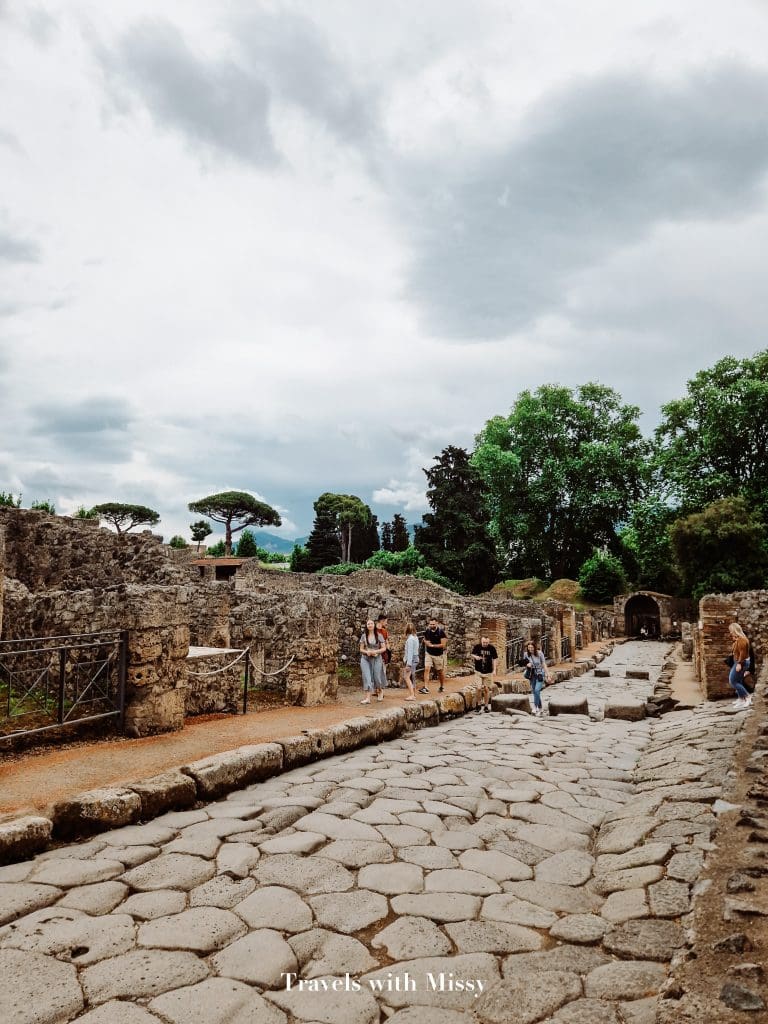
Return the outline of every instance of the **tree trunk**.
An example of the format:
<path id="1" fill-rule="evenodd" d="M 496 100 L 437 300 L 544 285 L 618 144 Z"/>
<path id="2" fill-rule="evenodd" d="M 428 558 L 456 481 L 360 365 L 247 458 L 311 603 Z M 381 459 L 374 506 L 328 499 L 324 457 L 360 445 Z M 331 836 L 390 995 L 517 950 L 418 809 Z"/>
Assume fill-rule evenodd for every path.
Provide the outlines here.
<path id="1" fill-rule="evenodd" d="M 232 549 L 232 540 L 231 521 L 227 521 L 225 524 L 225 556 L 230 558 Z"/>

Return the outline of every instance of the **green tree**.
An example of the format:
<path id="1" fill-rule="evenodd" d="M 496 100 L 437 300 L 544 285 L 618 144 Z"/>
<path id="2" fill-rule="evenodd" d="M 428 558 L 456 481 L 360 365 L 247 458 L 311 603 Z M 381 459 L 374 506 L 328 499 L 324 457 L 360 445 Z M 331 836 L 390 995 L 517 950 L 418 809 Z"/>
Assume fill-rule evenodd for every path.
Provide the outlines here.
<path id="1" fill-rule="evenodd" d="M 232 551 L 232 535 L 248 526 L 281 526 L 281 518 L 277 511 L 269 505 L 256 499 L 250 493 L 237 491 L 226 491 L 207 496 L 189 504 L 188 509 L 224 525 L 225 529 L 225 552 L 228 557 Z"/>
<path id="2" fill-rule="evenodd" d="M 579 571 L 578 579 L 583 595 L 587 600 L 603 604 L 610 603 L 615 595 L 626 591 L 627 583 L 623 567 L 619 559 L 607 552 L 594 551 L 591 557 L 584 562 Z"/>
<path id="3" fill-rule="evenodd" d="M 0 507 L 20 508 L 22 495 L 21 494 L 15 495 L 10 492 L 0 491 Z"/>
<path id="4" fill-rule="evenodd" d="M 589 382 L 576 390 L 551 384 L 520 394 L 508 417 L 497 416 L 488 421 L 478 437 L 472 460 L 486 486 L 492 531 L 506 560 L 505 571 L 516 577 L 573 578 L 596 545 L 603 546 L 614 542 L 617 524 L 624 520 L 632 504 L 641 497 L 648 474 L 647 462 L 649 447 L 638 427 L 639 408 L 622 404 L 621 397 L 609 387 Z"/>
<path id="5" fill-rule="evenodd" d="M 220 540 L 207 548 L 206 557 L 219 558 L 226 555 L 226 549 L 224 540 Z"/>
<path id="6" fill-rule="evenodd" d="M 315 518 L 312 530 L 307 541 L 310 571 L 315 571 L 325 566 L 341 562 L 351 563 L 352 540 L 356 533 L 370 528 L 371 510 L 357 496 L 325 492 L 314 502 Z"/>
<path id="7" fill-rule="evenodd" d="M 406 522 L 404 518 L 401 514 L 394 514 L 392 522 L 392 550 L 397 552 L 406 550 L 410 544 L 410 539 Z"/>
<path id="8" fill-rule="evenodd" d="M 470 593 L 479 593 L 490 589 L 498 577 L 498 565 L 493 542 L 485 525 L 484 488 L 480 475 L 471 464 L 466 450 L 449 445 L 436 458 L 435 465 L 424 471 L 428 480 L 427 499 L 433 511 L 423 516 L 423 524 L 415 529 L 415 545 L 432 569 L 465 588 Z"/>
<path id="9" fill-rule="evenodd" d="M 390 552 L 394 551 L 392 533 L 392 526 L 389 522 L 385 522 L 382 524 L 381 535 L 381 546 L 384 551 Z"/>
<path id="10" fill-rule="evenodd" d="M 239 541 L 237 545 L 237 557 L 242 558 L 253 558 L 259 556 L 259 549 L 252 531 L 245 529 L 242 533 Z"/>
<path id="11" fill-rule="evenodd" d="M 656 431 L 657 460 L 664 483 L 684 514 L 701 510 L 706 505 L 718 499 L 741 494 L 760 509 L 764 521 L 768 521 L 768 349 L 742 361 L 730 355 L 718 361 L 713 367 L 700 371 L 688 383 L 686 396 L 662 406 L 662 421 Z"/>
<path id="12" fill-rule="evenodd" d="M 675 522 L 670 531 L 672 545 L 686 591 L 696 600 L 707 593 L 724 593 L 765 587 L 768 571 L 768 551 L 766 532 L 759 511 L 750 509 L 744 497 L 732 497 L 713 502 L 700 513 L 694 513 Z"/>
<path id="13" fill-rule="evenodd" d="M 380 543 L 377 516 L 371 512 L 370 508 L 366 505 L 367 519 L 353 534 L 350 555 L 351 562 L 362 563 L 373 554 L 380 549 Z"/>
<path id="14" fill-rule="evenodd" d="M 110 502 L 95 505 L 91 511 L 114 526 L 118 534 L 128 532 L 135 527 L 140 525 L 153 526 L 159 522 L 160 518 L 159 513 L 143 505 Z"/>
<path id="15" fill-rule="evenodd" d="M 37 499 L 32 502 L 30 506 L 31 510 L 42 511 L 52 515 L 56 515 L 56 509 L 54 503 L 49 499 Z"/>
<path id="16" fill-rule="evenodd" d="M 308 572 L 313 571 L 309 567 L 309 556 L 307 547 L 296 544 L 294 546 L 290 556 L 289 567 L 290 571 L 295 572 Z"/>
<path id="17" fill-rule="evenodd" d="M 212 526 L 202 519 L 190 524 L 190 531 L 192 539 L 197 545 L 197 550 L 199 554 L 200 545 L 212 532 Z"/>
<path id="18" fill-rule="evenodd" d="M 179 549 L 184 549 L 188 547 L 187 541 L 183 537 L 179 535 L 175 535 L 170 538 L 169 543 L 170 548 Z"/>
<path id="19" fill-rule="evenodd" d="M 628 576 L 636 581 L 639 587 L 666 593 L 677 593 L 680 586 L 680 578 L 674 566 L 674 557 L 668 529 L 677 517 L 677 512 L 656 495 L 641 500 L 633 506 L 626 525 L 619 531 L 619 540 L 623 551 L 618 552 Z"/>

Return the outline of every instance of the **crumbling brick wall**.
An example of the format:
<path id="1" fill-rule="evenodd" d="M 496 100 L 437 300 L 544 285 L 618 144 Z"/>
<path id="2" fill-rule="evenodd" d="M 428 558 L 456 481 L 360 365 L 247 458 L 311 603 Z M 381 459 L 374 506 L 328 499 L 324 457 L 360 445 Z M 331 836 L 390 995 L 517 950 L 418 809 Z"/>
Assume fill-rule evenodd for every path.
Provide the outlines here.
<path id="1" fill-rule="evenodd" d="M 734 695 L 728 681 L 728 668 L 723 662 L 732 650 L 732 642 L 727 627 L 733 622 L 738 622 L 752 642 L 758 662 L 761 666 L 768 651 L 768 590 L 732 593 L 728 595 L 707 595 L 699 602 L 699 625 L 694 630 L 694 666 L 708 700 Z"/>

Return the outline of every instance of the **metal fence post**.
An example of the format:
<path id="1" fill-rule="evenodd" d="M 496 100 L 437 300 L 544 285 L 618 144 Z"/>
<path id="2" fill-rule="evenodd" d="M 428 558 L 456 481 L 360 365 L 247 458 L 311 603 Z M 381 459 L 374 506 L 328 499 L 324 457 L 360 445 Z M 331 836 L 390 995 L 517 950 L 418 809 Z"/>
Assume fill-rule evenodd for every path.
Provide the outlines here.
<path id="1" fill-rule="evenodd" d="M 120 646 L 119 652 L 118 667 L 118 729 L 121 733 L 124 731 L 125 723 L 126 688 L 127 678 L 128 656 L 128 631 L 124 630 L 120 632 L 119 644 Z"/>

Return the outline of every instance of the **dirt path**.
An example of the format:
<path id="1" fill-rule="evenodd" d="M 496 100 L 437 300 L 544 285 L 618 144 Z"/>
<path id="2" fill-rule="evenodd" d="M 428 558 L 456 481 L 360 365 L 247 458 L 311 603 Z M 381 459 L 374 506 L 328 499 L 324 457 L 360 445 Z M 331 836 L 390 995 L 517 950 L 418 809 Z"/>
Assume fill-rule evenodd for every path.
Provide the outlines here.
<path id="1" fill-rule="evenodd" d="M 675 652 L 678 659 L 671 684 L 672 696 L 682 704 L 688 706 L 693 706 L 704 701 L 705 697 L 695 673 L 692 661 L 681 661 L 680 656 L 680 644 Z"/>
<path id="2" fill-rule="evenodd" d="M 247 744 L 266 742 L 296 734 L 305 729 L 324 728 L 362 714 L 375 715 L 388 708 L 403 705 L 406 694 L 405 689 L 386 689 L 383 703 L 360 707 L 361 693 L 355 689 L 340 689 L 338 703 L 310 707 L 285 706 L 267 709 L 246 716 L 219 715 L 188 719 L 183 731 L 138 739 L 116 738 L 92 742 L 74 743 L 63 749 L 42 749 L 0 759 L 0 817 L 28 810 L 43 810 L 57 801 L 82 791 L 140 780 L 189 762 Z M 472 677 L 459 677 L 447 680 L 446 689 L 450 692 L 462 688 Z M 578 653 L 581 659 L 598 650 L 603 645 L 595 644 Z M 434 697 L 437 687 L 433 681 L 431 688 Z"/>

